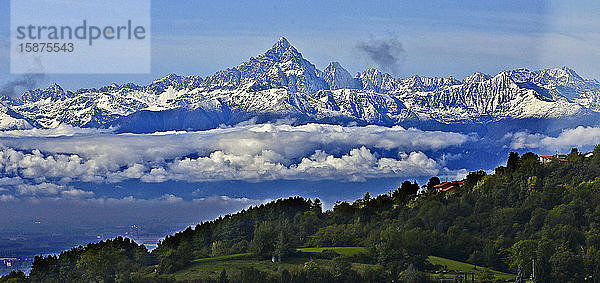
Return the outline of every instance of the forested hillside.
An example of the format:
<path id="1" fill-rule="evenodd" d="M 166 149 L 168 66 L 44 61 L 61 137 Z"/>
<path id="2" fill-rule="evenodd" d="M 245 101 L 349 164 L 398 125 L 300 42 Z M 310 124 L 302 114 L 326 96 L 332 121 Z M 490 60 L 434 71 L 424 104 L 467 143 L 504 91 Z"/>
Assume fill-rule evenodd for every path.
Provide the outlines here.
<path id="1" fill-rule="evenodd" d="M 530 276 L 535 265 L 536 282 L 579 282 L 600 277 L 600 147 L 596 147 L 593 155 L 586 157 L 574 148 L 565 161 L 555 160 L 543 165 L 536 154 L 527 153 L 522 156 L 512 152 L 505 166 L 498 167 L 491 176 L 482 171 L 470 173 L 454 191 L 443 192 L 435 189 L 440 180 L 435 176 L 423 187 L 408 181 L 389 193 L 377 196 L 366 195 L 351 203 L 338 201 L 332 210 L 323 211 L 320 201 L 296 197 L 279 200 L 204 223 L 167 237 L 151 252 L 127 239 L 120 238 L 73 249 L 56 256 L 36 257 L 29 277 L 16 272 L 1 278 L 3 281 L 28 282 L 100 281 L 105 282 L 166 282 L 178 280 L 182 270 L 190 274 L 190 266 L 199 266 L 205 258 L 262 264 L 220 271 L 218 276 L 195 276 L 199 282 L 252 282 L 253 278 L 268 282 L 298 282 L 313 281 L 338 282 L 425 281 L 434 279 L 441 267 L 431 263 L 428 257 L 433 256 L 467 262 L 514 274 L 521 283 Z M 363 252 L 342 255 L 332 251 L 307 254 L 305 247 L 365 247 Z M 485 274 L 468 277 L 463 278 L 485 281 L 502 280 Z M 274 269 L 260 269 L 272 261 L 290 264 Z"/>

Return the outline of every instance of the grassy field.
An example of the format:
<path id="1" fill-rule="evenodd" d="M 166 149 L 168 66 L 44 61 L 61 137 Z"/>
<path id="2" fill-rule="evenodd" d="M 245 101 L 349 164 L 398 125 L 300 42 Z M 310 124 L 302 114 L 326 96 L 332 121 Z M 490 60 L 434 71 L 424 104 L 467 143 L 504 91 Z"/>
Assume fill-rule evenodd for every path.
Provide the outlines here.
<path id="1" fill-rule="evenodd" d="M 276 273 L 282 269 L 291 269 L 297 267 L 303 266 L 305 262 L 310 258 L 298 257 L 285 259 L 281 262 L 274 263 L 269 260 L 243 259 L 239 259 L 247 256 L 244 254 L 239 254 L 232 258 L 228 259 L 224 257 L 218 257 L 197 259 L 191 266 L 174 274 L 176 281 L 194 280 L 208 277 L 217 278 L 224 268 L 229 276 L 240 275 L 242 268 L 253 267 L 259 270 Z M 352 268 L 360 272 L 369 266 L 376 267 L 372 265 L 357 263 L 352 263 Z M 331 261 L 324 259 L 313 259 L 319 266 L 328 266 Z"/>
<path id="2" fill-rule="evenodd" d="M 257 260 L 250 257 L 250 253 L 194 259 L 192 265 L 174 274 L 176 281 L 192 280 L 209 277 L 217 278 L 222 270 L 225 269 L 229 276 L 238 275 L 243 268 L 253 267 L 259 270 L 275 273 L 282 269 L 289 269 L 302 266 L 311 258 L 303 256 L 287 258 L 281 262 L 274 263 L 269 260 Z M 319 253 L 325 250 L 331 250 L 343 255 L 354 255 L 366 251 L 364 247 L 328 247 L 326 248 L 305 248 L 297 250 L 307 253 Z M 352 267 L 359 272 L 370 266 L 375 268 L 375 265 L 356 263 L 352 263 Z M 312 259 L 318 264 L 322 266 L 328 266 L 331 261 L 326 259 Z"/>
<path id="3" fill-rule="evenodd" d="M 515 280 L 516 275 L 501 272 L 484 267 L 458 261 L 434 256 L 431 256 L 427 259 L 433 264 L 443 266 L 446 272 L 444 273 L 430 274 L 434 277 L 441 279 L 447 278 L 446 279 L 454 281 L 454 278 L 457 277 L 457 273 L 475 274 L 475 278 L 479 278 L 482 274 L 487 273 L 496 278 L 507 280 Z M 320 248 L 302 248 L 297 250 L 309 253 L 319 253 L 325 250 L 332 250 L 339 254 L 352 256 L 357 254 L 366 252 L 366 248 L 362 247 L 324 247 Z"/>
<path id="4" fill-rule="evenodd" d="M 220 256 L 205 258 L 201 258 L 193 260 L 192 261 L 193 263 L 204 262 L 217 261 L 228 260 L 244 258 L 248 257 L 252 255 L 252 253 L 243 253 L 239 254 L 235 254 L 231 255 Z"/>
<path id="5" fill-rule="evenodd" d="M 251 259 L 234 259 L 228 260 L 207 258 L 197 262 L 189 267 L 174 274 L 177 281 L 192 280 L 209 277 L 216 278 L 224 268 L 230 276 L 240 274 L 241 270 L 246 267 L 253 267 L 260 270 L 276 272 L 280 268 L 285 268 L 290 269 L 290 268 L 304 263 L 305 259 L 298 259 L 294 258 L 286 260 L 282 262 L 273 263 L 268 260 L 262 260 L 262 261 Z"/>
<path id="6" fill-rule="evenodd" d="M 444 266 L 446 270 L 451 272 L 453 271 L 462 273 L 473 274 L 478 278 L 478 275 L 485 273 L 491 274 L 493 277 L 502 279 L 507 280 L 514 280 L 517 275 L 505 273 L 493 270 L 485 267 L 473 265 L 471 264 L 453 260 L 434 256 L 429 256 L 429 260 L 432 264 Z M 452 274 L 434 274 L 435 277 L 441 278 L 446 277 L 453 280 L 456 276 Z"/>
<path id="7" fill-rule="evenodd" d="M 366 248 L 362 247 L 324 247 L 320 248 L 304 248 L 296 249 L 299 251 L 309 253 L 319 253 L 325 250 L 331 250 L 341 255 L 346 255 L 351 256 L 356 255 L 360 253 L 366 253 Z"/>
<path id="8" fill-rule="evenodd" d="M 217 278 L 221 271 L 225 269 L 229 276 L 240 274 L 241 270 L 248 267 L 253 267 L 259 270 L 276 273 L 282 269 L 289 269 L 301 267 L 312 256 L 303 256 L 288 258 L 280 262 L 273 263 L 269 260 L 257 260 L 252 258 L 250 253 L 194 259 L 192 265 L 174 274 L 176 280 L 180 281 L 197 279 L 210 277 Z M 432 264 L 445 267 L 440 272 L 429 274 L 434 278 L 438 279 L 442 282 L 446 281 L 453 282 L 456 277 L 464 276 L 463 274 L 474 274 L 476 282 L 483 275 L 489 276 L 506 280 L 514 280 L 515 275 L 497 271 L 487 268 L 453 260 L 434 256 L 430 256 L 429 260 Z M 302 248 L 297 250 L 306 253 L 320 253 L 326 250 L 330 250 L 342 255 L 351 256 L 366 252 L 366 248 L 362 247 L 323 247 L 319 248 Z M 356 263 L 352 263 L 352 268 L 360 272 L 369 267 L 377 267 L 375 265 Z M 328 266 L 331 261 L 326 259 L 312 259 L 318 264 L 322 266 Z M 472 277 L 468 275 L 469 281 Z"/>

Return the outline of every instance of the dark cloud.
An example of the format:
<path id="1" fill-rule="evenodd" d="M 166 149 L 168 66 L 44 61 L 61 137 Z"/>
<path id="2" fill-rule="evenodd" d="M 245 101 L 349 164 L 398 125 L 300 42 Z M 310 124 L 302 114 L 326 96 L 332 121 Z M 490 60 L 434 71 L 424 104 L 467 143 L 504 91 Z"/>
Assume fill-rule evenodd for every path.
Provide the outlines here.
<path id="1" fill-rule="evenodd" d="M 359 42 L 356 47 L 359 51 L 361 53 L 365 55 L 372 61 L 378 65 L 384 72 L 397 73 L 406 55 L 401 42 L 395 37 L 391 37 L 384 39 L 379 39 L 371 38 L 369 41 Z"/>
<path id="2" fill-rule="evenodd" d="M 6 83 L 0 87 L 0 96 L 16 97 L 20 92 L 32 89 L 37 87 L 45 77 L 44 74 L 25 74 L 17 79 L 10 81 Z"/>

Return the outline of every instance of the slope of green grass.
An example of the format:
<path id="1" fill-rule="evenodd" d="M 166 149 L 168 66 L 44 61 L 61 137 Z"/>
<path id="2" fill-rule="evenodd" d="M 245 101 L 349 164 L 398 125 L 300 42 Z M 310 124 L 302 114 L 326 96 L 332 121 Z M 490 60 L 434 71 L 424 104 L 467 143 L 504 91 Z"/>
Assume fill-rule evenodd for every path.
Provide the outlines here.
<path id="1" fill-rule="evenodd" d="M 243 258 L 248 257 L 252 255 L 252 253 L 243 253 L 239 254 L 236 254 L 220 256 L 204 258 L 199 258 L 191 261 L 193 262 L 191 263 L 201 262 L 216 261 L 223 260 L 227 260 Z"/>
<path id="2" fill-rule="evenodd" d="M 251 253 L 238 254 L 196 259 L 192 261 L 192 265 L 174 274 L 176 281 L 194 280 L 211 277 L 216 279 L 224 268 L 230 276 L 235 275 L 239 275 L 243 268 L 252 267 L 263 271 L 275 273 L 283 269 L 289 269 L 302 266 L 311 257 L 292 257 L 279 262 L 274 263 L 269 260 L 257 260 L 251 257 Z M 433 274 L 431 276 L 441 281 L 453 281 L 455 277 L 461 277 L 457 274 L 474 274 L 477 281 L 483 273 L 487 273 L 492 276 L 504 280 L 514 280 L 515 275 L 497 271 L 484 267 L 444 258 L 434 256 L 430 256 L 429 260 L 432 264 L 444 267 L 445 272 Z M 306 253 L 320 253 L 326 250 L 330 250 L 342 255 L 351 256 L 366 252 L 366 248 L 362 247 L 323 247 L 319 248 L 301 248 L 296 250 Z M 377 267 L 375 265 L 356 263 L 352 263 L 352 268 L 360 272 L 369 267 Z M 328 266 L 331 261 L 326 259 L 312 259 L 322 266 Z"/>
<path id="3" fill-rule="evenodd" d="M 259 260 L 252 258 L 250 253 L 194 259 L 192 265 L 182 270 L 175 273 L 174 276 L 177 281 L 195 280 L 210 277 L 216 279 L 224 268 L 229 276 L 239 275 L 244 268 L 253 267 L 259 270 L 274 273 L 276 273 L 282 269 L 291 269 L 295 267 L 302 267 L 304 263 L 310 260 L 310 257 L 292 257 L 284 259 L 283 261 L 274 263 L 269 260 Z M 366 251 L 364 247 L 330 247 L 326 248 L 306 248 L 297 250 L 309 253 L 319 253 L 325 250 L 333 250 L 339 254 L 348 255 L 354 255 Z M 361 272 L 370 267 L 376 267 L 375 265 L 358 263 L 352 263 L 352 268 L 357 271 Z M 325 267 L 330 265 L 331 260 L 323 259 L 312 259 L 318 264 Z"/>
<path id="4" fill-rule="evenodd" d="M 209 277 L 216 279 L 224 268 L 229 276 L 236 276 L 240 274 L 242 269 L 250 267 L 263 271 L 271 273 L 276 273 L 283 269 L 291 269 L 297 267 L 301 267 L 310 259 L 299 257 L 285 259 L 281 262 L 274 263 L 269 260 L 243 259 L 224 259 L 219 256 L 219 259 L 209 258 L 205 258 L 200 261 L 196 261 L 190 266 L 174 274 L 176 281 L 190 281 L 200 279 L 205 279 Z M 376 267 L 373 265 L 357 263 L 352 263 L 352 268 L 360 272 L 369 267 Z M 332 260 L 320 259 L 313 259 L 319 266 L 329 266 Z"/>
<path id="5" fill-rule="evenodd" d="M 445 269 L 450 273 L 460 273 L 475 274 L 475 278 L 479 278 L 482 273 L 486 272 L 497 278 L 505 280 L 513 280 L 517 275 L 505 273 L 488 268 L 458 261 L 434 256 L 430 256 L 428 259 L 432 264 L 444 266 Z M 301 248 L 297 250 L 308 253 L 319 253 L 325 250 L 332 250 L 339 254 L 351 256 L 361 253 L 366 253 L 367 251 L 365 247 L 322 247 L 318 248 Z M 439 278 L 448 277 L 446 278 L 454 280 L 455 275 L 450 274 L 446 275 L 442 274 L 430 274 L 433 276 Z"/>
<path id="6" fill-rule="evenodd" d="M 282 262 L 274 263 L 269 260 L 239 259 L 222 260 L 224 259 L 210 260 L 206 259 L 196 263 L 174 274 L 176 280 L 179 281 L 200 279 L 209 277 L 216 278 L 224 268 L 229 276 L 238 275 L 240 274 L 242 269 L 248 267 L 253 267 L 259 270 L 276 272 L 280 267 L 289 269 L 294 266 L 305 263 L 303 262 L 305 261 L 292 259 Z"/>
<path id="7" fill-rule="evenodd" d="M 428 261 L 435 265 L 439 265 L 444 266 L 446 270 L 451 271 L 457 271 L 462 273 L 475 274 L 480 274 L 483 272 L 488 272 L 497 278 L 512 280 L 517 276 L 512 274 L 505 273 L 488 268 L 458 261 L 453 260 L 434 256 L 429 256 Z"/>
<path id="8" fill-rule="evenodd" d="M 319 248 L 304 248 L 296 249 L 299 251 L 309 253 L 319 253 L 325 250 L 331 250 L 341 255 L 353 256 L 362 253 L 366 253 L 366 248 L 362 247 L 323 247 Z"/>

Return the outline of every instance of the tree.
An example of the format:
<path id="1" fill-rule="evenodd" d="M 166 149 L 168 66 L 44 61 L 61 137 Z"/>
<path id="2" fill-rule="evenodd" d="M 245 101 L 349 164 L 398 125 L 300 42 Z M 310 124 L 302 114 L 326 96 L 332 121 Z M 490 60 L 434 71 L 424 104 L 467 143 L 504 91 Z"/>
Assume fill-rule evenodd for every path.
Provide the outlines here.
<path id="1" fill-rule="evenodd" d="M 177 271 L 186 267 L 193 258 L 193 252 L 192 247 L 190 243 L 186 241 L 187 242 L 182 242 L 176 250 L 170 249 L 165 253 L 159 256 L 159 264 L 158 271 L 162 274 L 168 274 Z"/>
<path id="2" fill-rule="evenodd" d="M 279 235 L 277 227 L 275 222 L 263 222 L 257 226 L 254 232 L 254 237 L 250 245 L 250 249 L 257 258 L 263 259 L 272 258 L 275 247 L 275 242 Z"/>
<path id="3" fill-rule="evenodd" d="M 211 245 L 211 255 L 212 257 L 217 256 L 226 255 L 229 251 L 225 246 L 222 241 L 213 241 Z"/>
<path id="4" fill-rule="evenodd" d="M 340 256 L 336 257 L 332 260 L 332 274 L 336 282 L 352 282 L 355 276 L 352 269 L 350 262 L 349 262 Z"/>
<path id="5" fill-rule="evenodd" d="M 469 188 L 473 188 L 482 178 L 486 176 L 486 172 L 482 170 L 478 170 L 480 171 L 470 172 L 468 173 L 463 182 L 464 186 Z"/>
<path id="6" fill-rule="evenodd" d="M 416 182 L 412 183 L 409 181 L 404 181 L 401 186 L 400 190 L 406 193 L 406 195 L 414 195 L 418 192 L 419 188 L 418 184 Z"/>
<path id="7" fill-rule="evenodd" d="M 599 161 L 600 161 L 600 144 L 596 144 L 594 148 L 592 157 L 592 161 L 596 163 Z"/>
<path id="8" fill-rule="evenodd" d="M 232 254 L 235 254 L 244 253 L 248 252 L 249 246 L 249 242 L 246 240 L 242 240 L 232 245 L 231 249 L 230 250 Z"/>
<path id="9" fill-rule="evenodd" d="M 572 148 L 570 152 L 569 157 L 575 157 L 579 156 L 579 153 L 577 148 Z"/>
<path id="10" fill-rule="evenodd" d="M 376 237 L 370 239 L 368 247 L 375 254 L 377 261 L 385 266 L 395 266 L 399 265 L 406 266 L 411 263 L 417 267 L 424 267 L 429 253 L 428 247 L 424 244 L 422 234 L 419 229 L 414 229 L 407 231 L 400 229 L 394 225 L 392 225 L 382 230 Z M 398 272 L 404 269 L 403 267 Z"/>
<path id="11" fill-rule="evenodd" d="M 537 241 L 536 260 L 536 278 L 538 282 L 547 282 L 551 281 L 551 272 L 552 268 L 551 265 L 550 260 L 552 256 L 555 252 L 555 248 L 553 242 L 547 238 L 543 238 Z"/>
<path id="12" fill-rule="evenodd" d="M 24 272 L 20 270 L 16 271 L 13 270 L 8 274 L 0 277 L 0 282 L 13 283 L 24 283 L 29 282 L 29 281 Z"/>
<path id="13" fill-rule="evenodd" d="M 521 275 L 530 274 L 532 273 L 531 264 L 534 259 L 535 261 L 536 255 L 537 243 L 532 240 L 521 240 L 512 245 L 510 252 L 510 256 L 511 264 L 514 269 L 518 270 Z"/>
<path id="14" fill-rule="evenodd" d="M 279 234 L 277 240 L 275 244 L 274 252 L 273 254 L 277 260 L 278 261 L 280 261 L 289 255 L 293 253 L 294 250 L 291 244 L 289 237 L 284 229 L 280 229 Z"/>
<path id="15" fill-rule="evenodd" d="M 183 241 L 179 246 L 176 251 L 177 260 L 175 262 L 175 266 L 176 270 L 179 270 L 183 268 L 189 264 L 189 263 L 193 258 L 193 251 L 192 247 L 190 243 L 186 241 Z"/>
<path id="16" fill-rule="evenodd" d="M 394 191 L 391 195 L 394 200 L 394 201 L 399 202 L 405 201 L 405 200 L 414 195 L 416 195 L 419 189 L 419 185 L 416 182 L 412 183 L 409 181 L 404 181 L 398 189 Z"/>
<path id="17" fill-rule="evenodd" d="M 336 224 L 324 227 L 318 230 L 311 238 L 307 243 L 311 246 L 319 247 L 336 246 L 353 246 L 357 245 L 360 238 L 361 237 L 359 229 L 361 224 L 344 224 L 338 225 Z"/>
<path id="18" fill-rule="evenodd" d="M 552 268 L 552 280 L 555 282 L 582 282 L 584 277 L 583 270 L 583 265 L 582 258 L 565 247 L 561 245 L 557 249 L 550 259 L 550 261 Z"/>
<path id="19" fill-rule="evenodd" d="M 371 200 L 371 196 L 369 192 L 366 192 L 364 196 L 363 197 L 363 203 L 367 203 Z"/>
<path id="20" fill-rule="evenodd" d="M 516 152 L 510 152 L 509 155 L 507 163 L 507 166 L 506 166 L 508 170 L 512 171 L 518 168 L 519 163 L 520 159 L 519 154 Z"/>
<path id="21" fill-rule="evenodd" d="M 92 249 L 85 251 L 78 262 L 78 267 L 84 270 L 83 277 L 87 282 L 99 281 L 110 282 L 115 280 L 119 274 L 123 274 L 128 270 L 133 270 L 132 262 L 127 257 L 125 254 L 125 250 L 113 248 L 105 247 L 104 248 Z"/>
<path id="22" fill-rule="evenodd" d="M 319 214 L 323 213 L 322 212 L 322 203 L 319 198 L 315 198 L 315 199 L 312 205 L 311 210 L 313 210 Z"/>
<path id="23" fill-rule="evenodd" d="M 319 282 L 321 270 L 316 262 L 312 259 L 310 259 L 310 260 L 304 263 L 303 270 L 306 274 L 307 276 L 308 282 Z"/>
<path id="24" fill-rule="evenodd" d="M 440 184 L 440 180 L 439 177 L 431 177 L 426 185 L 427 190 L 433 190 L 434 186 Z"/>

